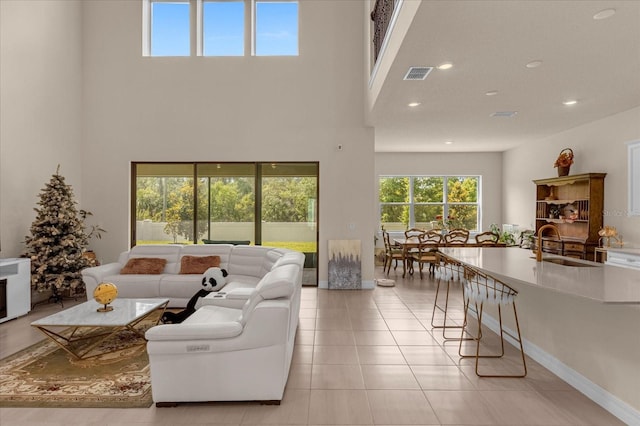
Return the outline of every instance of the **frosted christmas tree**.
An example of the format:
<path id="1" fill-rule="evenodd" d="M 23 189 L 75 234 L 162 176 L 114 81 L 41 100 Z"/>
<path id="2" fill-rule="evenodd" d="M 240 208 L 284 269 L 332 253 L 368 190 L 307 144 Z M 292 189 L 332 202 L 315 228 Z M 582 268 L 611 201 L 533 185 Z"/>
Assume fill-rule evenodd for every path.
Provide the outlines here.
<path id="1" fill-rule="evenodd" d="M 25 238 L 27 248 L 24 254 L 31 259 L 31 271 L 32 289 L 42 292 L 51 289 L 53 293 L 53 298 L 59 301 L 61 297 L 61 289 L 72 289 L 72 293 L 79 292 L 85 287 L 81 275 L 81 270 L 89 266 L 93 266 L 93 262 L 83 256 L 94 228 L 90 234 L 85 233 L 84 218 L 91 213 L 81 210 L 77 211 L 72 187 L 66 184 L 64 177 L 59 175 L 59 165 L 56 172 L 40 193 L 39 207 L 33 208 L 37 213 L 36 218 L 30 228 L 31 235 Z"/>

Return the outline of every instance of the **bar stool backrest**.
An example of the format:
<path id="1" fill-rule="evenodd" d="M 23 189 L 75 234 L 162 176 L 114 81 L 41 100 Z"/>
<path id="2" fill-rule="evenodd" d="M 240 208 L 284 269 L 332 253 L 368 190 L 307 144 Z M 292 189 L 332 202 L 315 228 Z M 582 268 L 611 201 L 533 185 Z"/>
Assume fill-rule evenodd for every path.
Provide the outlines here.
<path id="1" fill-rule="evenodd" d="M 463 277 L 464 295 L 466 300 L 478 303 L 484 303 L 504 305 L 513 303 L 517 295 L 517 291 L 495 277 L 473 268 L 465 265 Z"/>

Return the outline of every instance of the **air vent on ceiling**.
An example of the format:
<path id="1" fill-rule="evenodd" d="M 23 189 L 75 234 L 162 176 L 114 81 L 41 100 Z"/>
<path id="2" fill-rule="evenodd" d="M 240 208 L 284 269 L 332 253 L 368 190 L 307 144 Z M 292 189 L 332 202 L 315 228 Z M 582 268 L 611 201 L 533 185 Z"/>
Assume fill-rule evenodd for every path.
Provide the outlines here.
<path id="1" fill-rule="evenodd" d="M 429 73 L 432 71 L 433 67 L 410 67 L 405 76 L 403 80 L 425 80 Z"/>
<path id="2" fill-rule="evenodd" d="M 516 115 L 517 113 L 517 111 L 498 111 L 500 112 L 495 112 L 489 115 L 492 117 L 503 117 L 510 118 Z"/>

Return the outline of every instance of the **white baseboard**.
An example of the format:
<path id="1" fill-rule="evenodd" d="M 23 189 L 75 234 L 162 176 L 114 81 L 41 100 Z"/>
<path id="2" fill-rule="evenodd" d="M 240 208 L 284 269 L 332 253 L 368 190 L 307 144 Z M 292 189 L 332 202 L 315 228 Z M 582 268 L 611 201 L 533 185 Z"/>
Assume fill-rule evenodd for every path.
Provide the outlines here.
<path id="1" fill-rule="evenodd" d="M 572 386 L 622 421 L 629 425 L 640 425 L 640 412 L 630 405 L 609 392 L 571 368 L 536 345 L 523 338 L 523 344 L 524 350 L 527 355 Z M 483 324 L 499 335 L 499 322 L 494 318 L 485 314 L 483 316 Z M 518 345 L 517 341 L 507 334 L 505 334 L 505 340 L 509 343 L 514 346 Z M 513 331 L 505 327 L 505 329 L 509 334 L 514 335 Z"/>

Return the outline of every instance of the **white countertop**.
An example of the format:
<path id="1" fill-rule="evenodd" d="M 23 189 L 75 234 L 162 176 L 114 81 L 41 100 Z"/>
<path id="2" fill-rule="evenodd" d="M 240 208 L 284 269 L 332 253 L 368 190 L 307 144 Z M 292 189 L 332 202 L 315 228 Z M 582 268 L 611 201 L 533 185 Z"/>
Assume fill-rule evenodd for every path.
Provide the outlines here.
<path id="1" fill-rule="evenodd" d="M 640 248 L 634 248 L 614 247 L 608 247 L 607 250 L 609 252 L 616 252 L 640 256 Z"/>
<path id="2" fill-rule="evenodd" d="M 548 262 L 536 262 L 534 251 L 512 247 L 507 248 L 440 248 L 442 253 L 468 265 L 476 267 L 503 279 L 507 282 L 514 281 L 555 291 L 587 298 L 606 303 L 623 303 L 640 304 L 640 271 L 581 260 L 569 259 L 576 262 L 595 265 L 591 267 L 564 266 Z M 545 253 L 543 258 L 563 258 Z"/>

